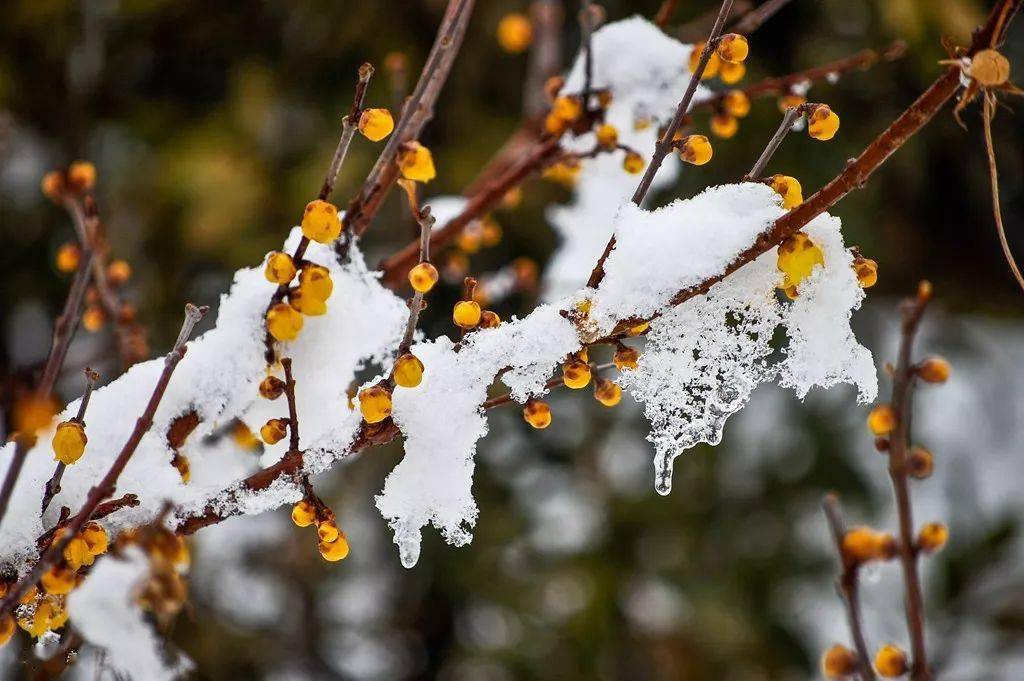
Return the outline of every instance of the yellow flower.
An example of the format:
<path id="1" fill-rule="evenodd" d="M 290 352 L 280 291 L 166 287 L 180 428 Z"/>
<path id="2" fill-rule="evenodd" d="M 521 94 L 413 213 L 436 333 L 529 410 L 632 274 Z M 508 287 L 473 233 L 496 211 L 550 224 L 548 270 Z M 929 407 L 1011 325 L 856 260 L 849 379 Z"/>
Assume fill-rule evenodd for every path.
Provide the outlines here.
<path id="1" fill-rule="evenodd" d="M 824 258 L 822 250 L 803 232 L 799 232 L 786 239 L 778 248 L 778 254 L 777 265 L 779 270 L 785 274 L 783 287 L 797 287 L 810 275 L 815 266 L 824 265 Z"/>
<path id="2" fill-rule="evenodd" d="M 747 40 L 744 36 L 734 33 L 730 33 L 721 37 L 717 47 L 717 55 L 724 61 L 730 63 L 741 63 L 747 58 L 749 51 L 749 45 Z"/>
<path id="3" fill-rule="evenodd" d="M 941 523 L 933 522 L 924 525 L 920 531 L 917 540 L 917 544 L 920 549 L 927 553 L 934 553 L 942 549 L 948 541 L 949 531 L 947 526 Z"/>
<path id="4" fill-rule="evenodd" d="M 832 139 L 838 130 L 840 123 L 839 117 L 826 105 L 818 105 L 809 116 L 808 133 L 811 137 L 818 140 L 825 141 Z"/>
<path id="5" fill-rule="evenodd" d="M 68 565 L 73 569 L 93 564 L 95 557 L 91 551 L 88 543 L 80 536 L 76 536 L 66 545 L 63 552 L 63 556 Z"/>
<path id="6" fill-rule="evenodd" d="M 396 362 L 392 373 L 395 383 L 401 387 L 412 388 L 416 387 L 421 383 L 424 370 L 424 366 L 421 360 L 411 353 L 404 353 Z"/>
<path id="7" fill-rule="evenodd" d="M 336 206 L 326 201 L 316 199 L 306 205 L 301 225 L 303 235 L 313 241 L 326 244 L 331 242 L 338 238 L 342 230 L 342 224 Z"/>
<path id="8" fill-rule="evenodd" d="M 409 281 L 413 289 L 421 293 L 429 292 L 439 280 L 439 274 L 436 268 L 430 262 L 421 262 L 411 269 L 408 276 Z"/>
<path id="9" fill-rule="evenodd" d="M 503 50 L 509 53 L 521 53 L 531 44 L 533 36 L 531 21 L 523 13 L 508 13 L 498 23 L 497 34 L 498 43 Z"/>
<path id="10" fill-rule="evenodd" d="M 360 410 L 365 421 L 371 424 L 379 423 L 389 417 L 392 411 L 392 401 L 390 392 L 383 386 L 378 385 L 363 389 L 359 392 Z"/>
<path id="11" fill-rule="evenodd" d="M 877 263 L 873 260 L 859 256 L 853 260 L 853 267 L 857 277 L 859 285 L 863 288 L 869 288 L 873 286 L 877 283 L 878 275 L 878 268 Z"/>
<path id="12" fill-rule="evenodd" d="M 590 383 L 591 377 L 591 370 L 589 364 L 583 361 L 577 360 L 573 360 L 563 365 L 563 381 L 566 387 L 573 389 L 581 389 Z"/>
<path id="13" fill-rule="evenodd" d="M 713 153 L 712 147 L 707 137 L 703 135 L 687 135 L 683 140 L 680 150 L 680 156 L 683 161 L 699 166 L 707 163 L 711 160 Z"/>
<path id="14" fill-rule="evenodd" d="M 541 400 L 531 398 L 527 402 L 523 410 L 523 414 L 524 420 L 536 429 L 544 429 L 550 425 L 552 417 L 549 405 Z"/>
<path id="15" fill-rule="evenodd" d="M 270 419 L 260 428 L 260 434 L 263 441 L 269 445 L 273 445 L 282 440 L 287 434 L 287 422 L 282 419 Z"/>
<path id="16" fill-rule="evenodd" d="M 729 85 L 734 84 L 742 80 L 746 73 L 746 66 L 742 63 L 736 63 L 724 62 L 721 64 L 719 76 L 723 83 Z"/>
<path id="17" fill-rule="evenodd" d="M 430 150 L 415 140 L 404 144 L 398 155 L 397 162 L 402 175 L 407 179 L 420 182 L 428 182 L 436 177 L 436 171 Z"/>
<path id="18" fill-rule="evenodd" d="M 604 148 L 615 148 L 618 142 L 618 132 L 614 125 L 605 123 L 598 127 L 595 134 L 599 145 Z"/>
<path id="19" fill-rule="evenodd" d="M 290 255 L 282 252 L 271 252 L 268 256 L 265 267 L 264 273 L 267 280 L 278 285 L 289 284 L 294 277 L 297 271 L 293 260 Z"/>
<path id="20" fill-rule="evenodd" d="M 881 404 L 875 406 L 868 415 L 867 423 L 870 431 L 876 436 L 884 436 L 890 433 L 896 428 L 898 421 L 894 410 L 888 404 Z"/>
<path id="21" fill-rule="evenodd" d="M 52 440 L 52 445 L 56 460 L 67 465 L 73 464 L 82 457 L 88 440 L 83 425 L 76 421 L 65 421 L 58 425 Z"/>
<path id="22" fill-rule="evenodd" d="M 108 548 L 109 542 L 108 534 L 102 526 L 92 520 L 84 526 L 81 535 L 87 546 L 89 552 L 95 556 L 100 555 L 106 552 Z"/>
<path id="23" fill-rule="evenodd" d="M 359 132 L 368 139 L 374 142 L 382 140 L 392 133 L 394 126 L 394 120 L 389 110 L 385 108 L 371 108 L 363 110 L 358 123 Z"/>
<path id="24" fill-rule="evenodd" d="M 495 312 L 488 310 L 484 310 L 481 314 L 481 319 L 479 325 L 480 328 L 486 329 L 495 328 L 501 324 L 500 316 Z"/>
<path id="25" fill-rule="evenodd" d="M 456 325 L 464 329 L 471 329 L 475 327 L 479 324 L 481 318 L 482 312 L 480 305 L 475 301 L 460 301 L 454 306 L 453 313 L 453 320 Z"/>
<path id="26" fill-rule="evenodd" d="M 639 358 L 639 352 L 634 348 L 624 345 L 619 345 L 616 350 L 613 357 L 613 361 L 618 370 L 631 369 L 637 369 Z"/>
<path id="27" fill-rule="evenodd" d="M 55 257 L 55 265 L 58 271 L 65 273 L 69 273 L 75 271 L 78 266 L 81 254 L 81 249 L 77 243 L 67 242 L 60 246 Z"/>
<path id="28" fill-rule="evenodd" d="M 887 678 L 894 678 L 902 676 L 908 671 L 909 667 L 906 654 L 897 646 L 893 644 L 887 644 L 877 651 L 874 662 L 876 669 L 881 676 Z"/>
<path id="29" fill-rule="evenodd" d="M 291 306 L 284 303 L 278 303 L 267 312 L 266 319 L 268 331 L 277 341 L 291 341 L 297 337 L 303 326 L 304 322 L 301 314 Z"/>
<path id="30" fill-rule="evenodd" d="M 946 359 L 936 356 L 926 358 L 917 366 L 917 374 L 919 378 L 928 383 L 938 384 L 945 383 L 949 378 L 951 371 L 950 363 Z"/>
<path id="31" fill-rule="evenodd" d="M 643 170 L 646 164 L 642 156 L 638 153 L 633 151 L 628 151 L 623 160 L 623 168 L 630 174 L 638 174 Z"/>
<path id="32" fill-rule="evenodd" d="M 97 172 L 93 163 L 86 161 L 76 161 L 70 165 L 67 175 L 67 180 L 69 188 L 74 191 L 79 192 L 89 191 L 94 188 L 96 182 Z"/>
<path id="33" fill-rule="evenodd" d="M 798 180 L 794 177 L 778 174 L 770 177 L 770 185 L 773 190 L 783 198 L 783 207 L 787 209 L 791 209 L 799 205 L 803 202 L 802 191 L 802 187 Z"/>
<path id="34" fill-rule="evenodd" d="M 728 139 L 734 136 L 738 130 L 739 126 L 736 118 L 726 113 L 721 114 L 715 114 L 711 119 L 711 130 L 714 135 L 723 139 Z"/>
<path id="35" fill-rule="evenodd" d="M 336 562 L 342 560 L 348 556 L 350 549 L 347 539 L 343 533 L 339 533 L 336 539 L 331 542 L 325 542 L 321 541 L 317 546 L 323 558 L 330 562 Z"/>
<path id="36" fill-rule="evenodd" d="M 41 580 L 42 585 L 46 593 L 53 595 L 65 595 L 71 592 L 76 583 L 76 574 L 74 570 L 57 565 L 52 567 L 42 575 Z"/>
<path id="37" fill-rule="evenodd" d="M 712 52 L 700 80 L 705 80 L 715 77 L 718 73 L 722 62 L 716 52 Z M 701 42 L 694 45 L 691 51 L 689 59 L 689 69 L 691 73 L 696 72 L 705 43 Z"/>
<path id="38" fill-rule="evenodd" d="M 731 90 L 723 97 L 723 106 L 726 112 L 733 116 L 740 118 L 747 116 L 751 108 L 750 98 L 741 90 Z"/>
<path id="39" fill-rule="evenodd" d="M 839 644 L 835 644 L 824 653 L 821 663 L 822 672 L 827 679 L 835 681 L 849 677 L 856 673 L 858 665 L 856 654 L 848 648 Z"/>
<path id="40" fill-rule="evenodd" d="M 572 122 L 579 118 L 583 111 L 581 101 L 575 97 L 562 95 L 556 98 L 552 106 L 551 112 L 558 118 L 567 122 Z"/>
<path id="41" fill-rule="evenodd" d="M 306 527 L 312 525 L 316 519 L 316 510 L 313 504 L 305 500 L 300 500 L 293 508 L 291 517 L 295 525 L 299 527 Z"/>
<path id="42" fill-rule="evenodd" d="M 594 394 L 596 399 L 602 404 L 607 407 L 612 407 L 616 405 L 621 401 L 622 391 L 621 387 L 609 380 L 604 378 L 596 380 Z"/>

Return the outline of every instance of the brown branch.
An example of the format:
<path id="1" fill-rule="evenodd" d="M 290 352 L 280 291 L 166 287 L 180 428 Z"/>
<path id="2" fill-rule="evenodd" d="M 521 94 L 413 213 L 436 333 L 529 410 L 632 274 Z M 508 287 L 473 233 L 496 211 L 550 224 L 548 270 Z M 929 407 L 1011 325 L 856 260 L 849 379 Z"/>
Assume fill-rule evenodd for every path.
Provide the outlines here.
<path id="1" fill-rule="evenodd" d="M 998 173 L 991 130 L 991 121 L 994 116 L 993 101 L 994 96 L 986 92 L 982 94 L 984 103 L 982 116 L 984 136 L 990 180 L 994 219 L 1002 251 L 1009 267 L 1020 287 L 1024 290 L 1024 280 L 1009 245 L 1004 227 L 1001 208 L 998 181 Z"/>
<path id="2" fill-rule="evenodd" d="M 475 0 L 450 0 L 436 38 L 416 86 L 407 101 L 396 129 L 389 139 L 361 189 L 348 205 L 345 216 L 348 238 L 336 243 L 336 251 L 340 259 L 347 257 L 347 245 L 352 238 L 363 236 L 398 177 L 399 171 L 395 160 L 402 144 L 417 139 L 428 121 L 432 118 L 434 106 L 460 48 Z"/>
<path id="3" fill-rule="evenodd" d="M 188 303 L 186 307 L 185 319 L 176 342 L 165 358 L 164 367 L 144 411 L 125 444 L 100 482 L 90 490 L 81 509 L 67 526 L 68 530 L 59 541 L 52 544 L 36 563 L 30 572 L 10 588 L 0 605 L 0 618 L 10 615 L 22 595 L 38 582 L 43 573 L 60 560 L 67 545 L 93 516 L 103 502 L 114 493 L 118 478 L 132 457 L 143 437 L 151 427 L 154 415 L 165 393 L 174 370 L 186 352 L 186 343 L 195 325 L 209 308 L 200 308 Z"/>
<path id="4" fill-rule="evenodd" d="M 438 229 L 432 231 L 430 237 L 430 249 L 440 248 L 456 237 L 467 224 L 481 217 L 498 204 L 508 191 L 554 159 L 560 150 L 559 141 L 556 137 L 548 137 L 533 147 L 530 152 L 499 176 L 492 180 L 469 199 L 462 211 Z M 419 250 L 418 240 L 409 243 L 399 251 L 380 263 L 378 267 L 383 273 L 382 282 L 393 289 L 402 284 L 410 268 L 416 264 Z"/>
<path id="5" fill-rule="evenodd" d="M 920 286 L 917 298 L 902 305 L 901 339 L 893 381 L 891 405 L 896 417 L 896 427 L 889 437 L 889 471 L 897 507 L 900 534 L 899 551 L 906 592 L 906 614 L 912 652 L 911 678 L 917 681 L 927 681 L 932 678 L 926 656 L 922 591 L 917 566 L 917 557 L 907 467 L 911 413 L 911 399 L 916 373 L 912 361 L 913 342 L 921 319 L 930 298 L 930 287 Z"/>
<path id="6" fill-rule="evenodd" d="M 836 580 L 837 592 L 844 604 L 849 628 L 857 654 L 860 678 L 864 681 L 874 681 L 876 677 L 872 668 L 861 621 L 858 574 L 858 563 L 848 557 L 843 548 L 843 539 L 846 532 L 846 527 L 839 509 L 837 496 L 832 493 L 825 495 L 822 506 L 832 533 L 841 570 Z"/>
<path id="7" fill-rule="evenodd" d="M 751 99 L 788 94 L 797 85 L 815 82 L 856 70 L 866 70 L 880 62 L 891 62 L 903 57 L 906 52 L 906 44 L 902 41 L 896 41 L 880 50 L 865 49 L 853 55 L 818 66 L 783 76 L 769 78 L 739 89 Z M 723 99 L 732 90 L 723 90 L 713 96 L 695 103 L 693 108 L 702 107 L 716 108 L 720 106 Z"/>
<path id="8" fill-rule="evenodd" d="M 678 0 L 663 0 L 654 19 L 654 24 L 660 28 L 664 29 L 667 26 L 676 7 Z"/>
<path id="9" fill-rule="evenodd" d="M 292 371 L 292 362 L 291 358 L 282 358 L 281 363 L 283 367 L 285 375 L 285 386 L 284 390 L 289 414 L 289 451 L 299 451 L 300 447 L 299 432 L 295 391 L 295 383 Z"/>
<path id="10" fill-rule="evenodd" d="M 716 47 L 728 14 L 732 6 L 733 0 L 723 0 L 715 23 L 701 52 L 698 64 L 678 105 L 674 117 L 655 146 L 654 153 L 632 198 L 633 203 L 639 207 L 646 196 L 655 176 L 668 153 L 672 150 L 675 132 L 681 127 L 687 115 L 694 94 L 712 54 Z M 614 233 L 609 240 L 604 251 L 593 269 L 587 283 L 589 288 L 596 288 L 604 276 L 603 266 L 615 245 Z"/>
<path id="11" fill-rule="evenodd" d="M 526 119 L 534 121 L 541 119 L 548 108 L 544 87 L 549 78 L 558 74 L 561 67 L 561 28 L 564 16 L 561 0 L 534 0 L 530 6 L 530 16 L 533 29 L 533 40 L 528 58 L 527 71 L 523 87 L 523 114 Z"/>
<path id="12" fill-rule="evenodd" d="M 709 33 L 718 15 L 718 10 L 712 7 L 678 27 L 674 32 L 677 38 L 685 43 L 696 42 L 700 40 Z M 727 22 L 741 17 L 746 13 L 752 11 L 755 5 L 749 0 L 735 0 L 727 18 Z"/>
<path id="13" fill-rule="evenodd" d="M 430 254 L 430 234 L 435 221 L 428 207 L 421 211 L 414 201 L 414 195 L 410 194 L 410 208 L 419 224 L 420 228 L 420 243 L 419 262 L 429 262 Z M 420 314 L 424 307 L 424 292 L 415 291 L 413 297 L 408 301 L 409 313 L 405 331 L 397 352 L 399 358 L 410 350 L 413 338 Z"/>
<path id="14" fill-rule="evenodd" d="M 745 35 L 749 34 L 755 31 L 769 19 L 785 6 L 791 0 L 767 0 L 754 9 L 746 13 L 729 28 L 729 32 L 737 33 Z"/>
<path id="15" fill-rule="evenodd" d="M 52 475 L 45 485 L 40 514 L 44 514 L 53 497 L 60 492 L 60 483 L 66 467 L 65 462 L 58 462 Z M 82 397 L 77 414 L 73 419 L 84 427 L 87 408 L 94 388 L 99 375 L 87 367 L 85 371 L 86 381 L 86 388 Z"/>

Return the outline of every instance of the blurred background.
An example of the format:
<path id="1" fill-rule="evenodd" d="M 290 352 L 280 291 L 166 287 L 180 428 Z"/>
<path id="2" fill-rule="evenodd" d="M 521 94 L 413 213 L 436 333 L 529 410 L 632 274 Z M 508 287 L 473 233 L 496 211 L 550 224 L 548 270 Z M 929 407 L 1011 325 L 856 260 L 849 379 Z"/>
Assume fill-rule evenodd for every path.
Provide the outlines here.
<path id="1" fill-rule="evenodd" d="M 676 461 L 674 491 L 665 499 L 654 492 L 646 422 L 628 396 L 614 413 L 579 395 L 552 395 L 557 427 L 533 432 L 515 410 L 495 412 L 480 452 L 473 491 L 481 510 L 472 545 L 452 549 L 427 529 L 420 564 L 405 571 L 372 499 L 401 455 L 400 445 L 374 449 L 317 482 L 349 537 L 353 555 L 343 563 L 327 564 L 283 511 L 209 527 L 194 539 L 193 604 L 170 634 L 197 664 L 197 679 L 791 679 L 815 678 L 822 649 L 846 638 L 841 605 L 830 588 L 836 565 L 819 503 L 826 490 L 839 491 L 849 520 L 893 527 L 884 462 L 874 451 L 851 390 L 818 391 L 804 402 L 768 385 L 728 425 L 721 446 L 695 448 Z M 443 11 L 444 2 L 69 0 L 7 0 L 0 11 L 0 259 L 0 397 L 4 411 L 45 360 L 51 329 L 70 280 L 54 266 L 59 246 L 75 236 L 65 213 L 41 196 L 42 173 L 84 157 L 99 168 L 97 198 L 114 257 L 128 261 L 133 273 L 124 290 L 157 353 L 173 340 L 184 300 L 215 305 L 237 268 L 257 264 L 281 239 L 319 187 L 363 60 L 378 66 L 367 104 L 396 108 L 401 61 L 414 84 Z M 1022 298 L 1003 260 L 993 223 L 980 120 L 975 106 L 958 128 L 948 108 L 837 209 L 847 240 L 879 263 L 880 279 L 854 324 L 879 366 L 895 357 L 897 299 L 928 277 L 937 293 L 918 348 L 950 357 L 954 376 L 945 387 L 922 390 L 915 415 L 916 437 L 936 454 L 936 474 L 913 489 L 918 521 L 945 520 L 953 530 L 947 551 L 925 562 L 930 645 L 946 679 L 1024 679 L 1024 572 L 1021 561 L 1024 394 Z M 830 178 L 937 76 L 944 35 L 963 45 L 990 8 L 986 0 L 794 0 L 752 36 L 747 84 L 904 39 L 907 56 L 811 90 L 841 114 L 844 128 L 826 152 L 809 156 L 783 144 L 772 166 L 800 177 L 806 196 Z M 439 173 L 426 195 L 459 194 L 521 124 L 528 56 L 502 51 L 495 30 L 506 12 L 529 12 L 528 2 L 479 0 L 454 71 L 423 139 L 433 150 Z M 569 198 L 565 188 L 535 179 L 525 185 L 522 205 L 494 214 L 505 235 L 497 245 L 467 256 L 471 273 L 491 273 L 518 256 L 531 257 L 542 269 L 558 241 L 544 217 L 544 206 Z M 716 143 L 714 162 L 656 197 L 660 203 L 742 175 L 779 122 L 774 99 L 758 100 L 737 137 Z M 1003 109 L 994 123 L 1008 236 L 1022 253 L 1022 119 Z M 906 644 L 896 568 L 888 565 L 865 576 L 869 642 Z M 82 366 L 98 367 L 106 381 L 120 373 L 109 327 L 77 336 L 59 386 L 65 400 L 78 395 Z M 394 194 L 362 244 L 371 265 L 409 240 L 413 228 Z M 357 190 L 379 148 L 355 143 L 334 195 L 340 206 Z M 666 31 L 687 40 L 716 1 L 680 0 Z M 606 0 L 608 20 L 657 13 L 658 0 Z M 559 50 L 563 66 L 578 49 L 577 4 L 567 3 Z M 447 309 L 459 290 L 450 285 L 424 319 L 428 335 L 448 332 Z M 537 293 L 528 286 L 495 306 L 503 318 L 531 310 Z M 31 650 L 6 648 L 2 678 L 21 677 Z M 1024 63 L 1024 29 L 1017 23 L 1004 50 L 1014 67 Z M 79 667 L 83 679 L 99 661 L 85 653 Z M 694 116 L 697 129 L 707 128 L 707 113 Z"/>

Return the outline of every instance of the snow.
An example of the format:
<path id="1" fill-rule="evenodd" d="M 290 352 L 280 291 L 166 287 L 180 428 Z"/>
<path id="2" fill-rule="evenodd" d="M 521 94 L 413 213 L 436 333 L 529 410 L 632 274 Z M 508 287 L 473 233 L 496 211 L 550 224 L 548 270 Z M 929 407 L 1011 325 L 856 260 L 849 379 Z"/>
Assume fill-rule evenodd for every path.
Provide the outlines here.
<path id="1" fill-rule="evenodd" d="M 106 650 L 106 663 L 116 671 L 133 678 L 157 681 L 177 679 L 187 671 L 191 665 L 184 657 L 177 665 L 169 667 L 165 662 L 160 640 L 145 619 L 135 597 L 149 575 L 149 561 L 139 547 L 129 547 L 123 557 L 109 556 L 100 560 L 84 582 L 67 597 L 70 623 L 86 642 Z"/>

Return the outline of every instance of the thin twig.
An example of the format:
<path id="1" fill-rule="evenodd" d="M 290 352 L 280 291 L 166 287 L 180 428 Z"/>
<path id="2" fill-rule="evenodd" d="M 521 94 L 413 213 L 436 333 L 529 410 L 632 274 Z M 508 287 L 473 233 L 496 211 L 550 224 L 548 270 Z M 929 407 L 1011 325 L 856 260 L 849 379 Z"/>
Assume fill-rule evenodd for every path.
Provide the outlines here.
<path id="1" fill-rule="evenodd" d="M 299 451 L 300 447 L 299 432 L 295 391 L 295 383 L 292 371 L 292 362 L 291 358 L 282 358 L 281 362 L 285 375 L 285 386 L 284 390 L 286 398 L 289 415 L 289 451 Z"/>
<path id="2" fill-rule="evenodd" d="M 416 291 L 408 304 L 410 310 L 404 335 L 398 349 L 398 355 L 401 356 L 409 351 L 421 311 L 424 307 L 424 292 Z M 429 262 L 430 235 L 435 219 L 431 214 L 429 207 L 419 210 L 412 200 L 410 195 L 410 208 L 413 212 L 419 224 L 421 233 L 420 242 L 420 262 Z"/>
<path id="3" fill-rule="evenodd" d="M 590 112 L 590 98 L 593 80 L 593 62 L 592 35 L 594 27 L 594 19 L 591 9 L 591 0 L 582 0 L 579 15 L 579 20 L 582 36 L 582 47 L 584 54 L 584 81 L 582 93 L 584 116 L 588 116 Z"/>
<path id="4" fill-rule="evenodd" d="M 763 172 L 769 161 L 793 126 L 800 113 L 800 107 L 789 107 L 786 111 L 782 121 L 779 127 L 750 171 L 744 178 L 744 180 L 757 181 Z"/>
<path id="5" fill-rule="evenodd" d="M 1008 242 L 1003 222 L 998 183 L 998 173 L 991 130 L 991 121 L 994 116 L 992 99 L 993 95 L 986 92 L 982 95 L 984 104 L 982 117 L 985 142 L 991 187 L 994 219 L 1003 254 L 1012 273 L 1020 286 L 1024 291 L 1024 279 L 1013 255 Z"/>
<path id="6" fill-rule="evenodd" d="M 561 67 L 561 30 L 564 14 L 561 0 L 534 0 L 530 6 L 530 16 L 533 29 L 533 41 L 531 45 L 523 87 L 523 113 L 526 120 L 540 120 L 548 108 L 544 87 L 549 78 L 558 74 Z"/>
<path id="7" fill-rule="evenodd" d="M 787 4 L 791 0 L 767 0 L 754 9 L 746 13 L 729 28 L 729 31 L 745 35 L 754 32 L 765 22 L 773 16 Z"/>
<path id="8" fill-rule="evenodd" d="M 506 393 L 490 398 L 481 405 L 484 410 L 488 410 L 494 408 L 513 402 L 513 398 L 511 392 Z M 545 384 L 545 390 L 549 390 L 558 388 L 564 385 L 564 378 L 560 376 L 549 380 Z M 595 373 L 609 369 L 615 366 L 614 362 L 593 366 L 591 370 Z"/>
<path id="9" fill-rule="evenodd" d="M 660 28 L 664 29 L 668 25 L 677 4 L 678 0 L 663 0 L 654 19 L 654 24 Z"/>
<path id="10" fill-rule="evenodd" d="M 923 288 L 915 300 L 905 302 L 902 307 L 901 339 L 894 373 L 891 405 L 896 417 L 896 427 L 890 436 L 888 449 L 890 474 L 898 513 L 900 534 L 899 551 L 906 593 L 906 616 L 912 652 L 911 678 L 915 681 L 929 681 L 931 676 L 926 656 L 922 591 L 917 566 L 918 551 L 916 547 L 907 467 L 911 413 L 911 397 L 916 375 L 912 360 L 913 342 L 930 295 Z"/>
<path id="11" fill-rule="evenodd" d="M 59 461 L 56 466 L 53 474 L 44 487 L 44 493 L 41 506 L 41 514 L 44 514 L 53 497 L 60 492 L 60 483 L 66 467 L 65 462 Z M 85 368 L 86 386 L 76 415 L 73 420 L 85 427 L 85 415 L 95 384 L 99 377 L 97 373 L 88 368 Z"/>
<path id="12" fill-rule="evenodd" d="M 10 588 L 0 604 L 0 619 L 11 614 L 22 596 L 37 583 L 43 573 L 59 561 L 67 545 L 93 516 L 102 502 L 114 493 L 119 476 L 127 465 L 142 439 L 151 427 L 155 413 L 165 393 L 175 368 L 184 356 L 187 348 L 186 342 L 194 327 L 209 308 L 187 304 L 185 312 L 185 318 L 177 342 L 164 359 L 164 366 L 144 411 L 125 444 L 100 482 L 90 490 L 81 509 L 67 526 L 67 532 L 47 549 L 29 572 Z"/>
<path id="13" fill-rule="evenodd" d="M 655 147 L 654 153 L 632 198 L 634 205 L 641 205 L 664 159 L 672 149 L 675 132 L 679 129 L 687 115 L 694 94 L 712 54 L 716 47 L 726 19 L 734 0 L 723 0 L 720 10 L 709 36 L 702 49 L 697 67 L 692 74 L 687 87 L 679 103 L 673 118 Z M 603 266 L 615 245 L 615 238 L 613 234 L 607 244 L 605 249 L 592 271 L 587 283 L 589 288 L 596 288 L 604 276 Z"/>
<path id="14" fill-rule="evenodd" d="M 332 194 L 337 178 L 346 156 L 350 144 L 358 125 L 362 110 L 362 106 L 368 84 L 374 72 L 372 65 L 365 62 L 358 70 L 359 78 L 357 83 L 353 102 L 350 112 L 342 120 L 342 133 L 318 196 L 319 200 L 327 200 Z"/>
<path id="15" fill-rule="evenodd" d="M 841 570 L 836 580 L 836 590 L 845 606 L 848 624 L 858 658 L 859 673 L 862 681 L 874 681 L 876 677 L 872 668 L 869 654 L 862 628 L 859 597 L 858 564 L 849 558 L 843 548 L 843 540 L 846 530 L 836 495 L 830 492 L 825 497 L 822 505 L 832 533 Z"/>

